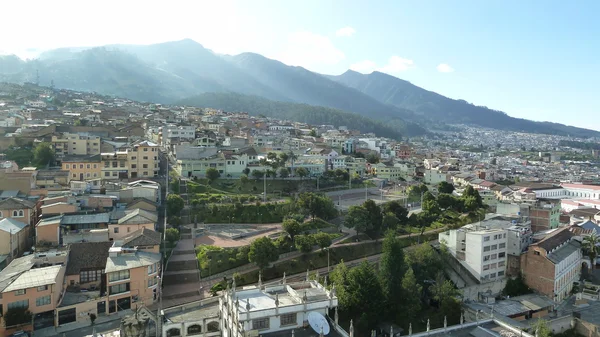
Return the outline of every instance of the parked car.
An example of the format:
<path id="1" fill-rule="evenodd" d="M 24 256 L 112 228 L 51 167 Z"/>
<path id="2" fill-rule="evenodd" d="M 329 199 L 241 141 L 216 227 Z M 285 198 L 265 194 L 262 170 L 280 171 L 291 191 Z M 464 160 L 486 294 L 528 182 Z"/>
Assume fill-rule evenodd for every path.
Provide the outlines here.
<path id="1" fill-rule="evenodd" d="M 17 331 L 10 335 L 10 337 L 30 337 L 30 334 L 28 332 L 24 331 L 20 330 L 22 331 Z"/>

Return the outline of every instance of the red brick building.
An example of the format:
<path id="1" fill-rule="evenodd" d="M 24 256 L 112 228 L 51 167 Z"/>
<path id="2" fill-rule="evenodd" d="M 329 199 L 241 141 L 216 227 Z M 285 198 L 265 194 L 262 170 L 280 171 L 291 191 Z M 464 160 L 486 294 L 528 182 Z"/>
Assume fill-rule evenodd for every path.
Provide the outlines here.
<path id="1" fill-rule="evenodd" d="M 578 280 L 581 271 L 582 255 L 579 242 L 573 239 L 573 232 L 572 234 L 567 227 L 555 231 L 543 239 L 529 246 L 527 251 L 521 255 L 521 272 L 527 285 L 534 290 L 558 302 L 566 298 L 571 291 L 573 286 L 573 282 Z"/>

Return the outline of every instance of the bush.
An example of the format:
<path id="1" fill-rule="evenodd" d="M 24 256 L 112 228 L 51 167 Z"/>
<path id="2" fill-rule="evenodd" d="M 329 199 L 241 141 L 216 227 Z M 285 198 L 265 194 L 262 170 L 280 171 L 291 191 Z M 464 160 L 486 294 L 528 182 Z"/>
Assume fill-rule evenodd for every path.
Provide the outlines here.
<path id="1" fill-rule="evenodd" d="M 201 272 L 201 276 L 204 277 L 215 274 L 244 265 L 249 263 L 248 256 L 249 247 L 225 248 L 207 245 L 203 245 L 196 248 L 197 258 Z"/>

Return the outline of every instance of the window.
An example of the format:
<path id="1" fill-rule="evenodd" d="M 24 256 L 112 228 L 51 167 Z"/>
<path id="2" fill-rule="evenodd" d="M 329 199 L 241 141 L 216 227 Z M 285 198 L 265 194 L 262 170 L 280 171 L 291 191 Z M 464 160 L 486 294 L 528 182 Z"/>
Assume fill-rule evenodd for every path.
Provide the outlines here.
<path id="1" fill-rule="evenodd" d="M 49 295 L 45 296 L 43 296 L 36 299 L 36 306 L 42 306 L 51 304 L 51 296 Z"/>
<path id="2" fill-rule="evenodd" d="M 491 278 L 495 278 L 496 277 L 496 273 L 492 273 L 488 276 Z"/>
<path id="3" fill-rule="evenodd" d="M 48 290 L 48 285 L 45 285 L 37 287 L 37 291 L 39 292 Z"/>
<path id="4" fill-rule="evenodd" d="M 143 168 L 146 169 L 148 168 L 148 164 L 143 164 Z"/>
<path id="5" fill-rule="evenodd" d="M 503 236 L 503 238 L 506 238 L 506 233 L 504 233 Z"/>
<path id="6" fill-rule="evenodd" d="M 148 148 L 143 148 L 143 151 L 146 152 L 148 151 Z"/>
<path id="7" fill-rule="evenodd" d="M 96 169 L 97 168 L 97 164 L 93 164 L 93 168 Z"/>
<path id="8" fill-rule="evenodd" d="M 252 320 L 252 328 L 253 330 L 257 330 L 268 329 L 269 327 L 269 318 L 264 318 L 262 319 L 256 319 Z"/>
<path id="9" fill-rule="evenodd" d="M 148 173 L 146 170 L 144 173 L 143 171 L 143 176 L 147 176 L 148 174 Z"/>
<path id="10" fill-rule="evenodd" d="M 116 227 L 113 229 L 114 233 L 119 233 L 119 229 L 120 228 Z"/>
<path id="11" fill-rule="evenodd" d="M 483 251 L 486 252 L 490 251 L 490 246 L 485 246 Z"/>
<path id="12" fill-rule="evenodd" d="M 483 268 L 483 270 L 489 270 L 490 266 L 491 265 L 484 265 Z"/>
<path id="13" fill-rule="evenodd" d="M 497 249 L 497 245 L 495 244 L 491 246 L 491 250 L 496 250 Z"/>
<path id="14" fill-rule="evenodd" d="M 29 306 L 28 300 L 23 300 L 14 302 L 8 304 L 8 310 L 20 308 L 28 308 Z"/>
<path id="15" fill-rule="evenodd" d="M 80 271 L 80 283 L 94 282 L 100 280 L 102 274 L 102 270 L 88 270 L 86 271 Z"/>
<path id="16" fill-rule="evenodd" d="M 148 160 L 148 156 L 143 156 L 143 160 Z"/>
<path id="17" fill-rule="evenodd" d="M 504 267 L 505 265 L 505 261 L 502 261 L 498 262 L 498 267 Z"/>
<path id="18" fill-rule="evenodd" d="M 88 169 L 92 168 L 91 167 L 91 164 L 87 164 L 86 167 Z"/>
<path id="19" fill-rule="evenodd" d="M 115 177 L 119 176 L 118 175 L 118 173 L 116 172 L 112 172 L 112 176 Z"/>
<path id="20" fill-rule="evenodd" d="M 68 165 L 67 163 L 65 166 L 66 169 L 69 169 L 70 167 L 69 163 Z"/>
<path id="21" fill-rule="evenodd" d="M 280 316 L 280 325 L 283 326 L 288 325 L 297 324 L 297 314 L 295 313 L 291 313 L 289 314 L 284 314 Z"/>
<path id="22" fill-rule="evenodd" d="M 493 239 L 496 240 L 498 239 L 498 235 L 494 235 Z"/>
<path id="23" fill-rule="evenodd" d="M 148 273 L 149 275 L 152 274 L 156 273 L 157 269 L 157 264 L 156 263 L 149 266 L 148 267 Z"/>
<path id="24" fill-rule="evenodd" d="M 119 284 L 111 286 L 110 287 L 110 293 L 111 295 L 118 294 L 130 291 L 130 283 L 121 283 L 123 284 Z"/>
<path id="25" fill-rule="evenodd" d="M 502 252 L 498 254 L 499 259 L 500 258 L 504 258 L 506 253 L 504 252 Z"/>
<path id="26" fill-rule="evenodd" d="M 128 270 L 123 270 L 121 271 L 113 272 L 109 274 L 109 282 L 113 282 L 121 280 L 125 280 L 130 278 L 130 271 Z"/>
<path id="27" fill-rule="evenodd" d="M 499 277 L 503 276 L 505 272 L 504 271 L 500 271 L 497 273 L 498 277 Z"/>
<path id="28" fill-rule="evenodd" d="M 83 169 L 84 167 L 83 163 L 82 165 L 81 163 L 79 166 L 80 169 Z"/>
<path id="29" fill-rule="evenodd" d="M 72 175 L 74 179 L 75 177 L 76 179 L 76 174 L 75 173 Z"/>
<path id="30" fill-rule="evenodd" d="M 136 156 L 132 156 L 131 159 L 132 160 L 136 160 L 137 157 Z"/>
<path id="31" fill-rule="evenodd" d="M 92 175 L 90 173 L 86 173 L 86 177 L 88 178 Z"/>
<path id="32" fill-rule="evenodd" d="M 110 172 L 105 172 L 105 177 L 109 177 L 110 176 Z"/>
<path id="33" fill-rule="evenodd" d="M 127 232 L 129 233 L 131 229 L 130 227 L 127 227 Z"/>
<path id="34" fill-rule="evenodd" d="M 496 263 L 492 263 L 491 265 L 490 263 L 490 269 L 495 269 L 496 267 Z"/>
<path id="35" fill-rule="evenodd" d="M 131 164 L 131 168 L 134 169 L 138 168 L 137 167 L 137 165 L 135 164 Z"/>
<path id="36" fill-rule="evenodd" d="M 97 177 L 97 173 L 93 173 L 93 177 L 96 178 Z"/>
<path id="37" fill-rule="evenodd" d="M 490 259 L 490 255 L 484 256 L 484 260 L 483 258 L 484 261 L 489 261 Z"/>
<path id="38" fill-rule="evenodd" d="M 490 237 L 489 236 L 485 236 L 484 238 L 484 242 L 490 241 Z"/>
<path id="39" fill-rule="evenodd" d="M 500 243 L 499 246 L 500 249 L 502 249 L 506 247 L 506 243 Z"/>
<path id="40" fill-rule="evenodd" d="M 17 296 L 23 295 L 26 294 L 26 290 L 25 289 L 22 289 L 14 291 L 14 295 Z"/>
<path id="41" fill-rule="evenodd" d="M 157 284 L 158 282 L 158 277 L 150 277 L 148 280 L 148 287 L 151 287 Z"/>
<path id="42" fill-rule="evenodd" d="M 497 254 L 491 254 L 491 259 L 493 260 L 497 258 Z"/>
<path id="43" fill-rule="evenodd" d="M 538 251 L 534 251 L 535 256 L 536 255 L 540 255 L 540 252 Z"/>

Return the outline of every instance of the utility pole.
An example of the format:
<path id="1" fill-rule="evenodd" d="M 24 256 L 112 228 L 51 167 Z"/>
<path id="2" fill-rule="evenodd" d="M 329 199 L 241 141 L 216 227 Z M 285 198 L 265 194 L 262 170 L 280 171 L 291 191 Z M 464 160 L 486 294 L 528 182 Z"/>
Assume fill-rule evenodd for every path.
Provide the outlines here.
<path id="1" fill-rule="evenodd" d="M 263 202 L 267 203 L 266 202 L 266 170 L 265 168 L 264 177 L 264 187 L 263 198 Z"/>

